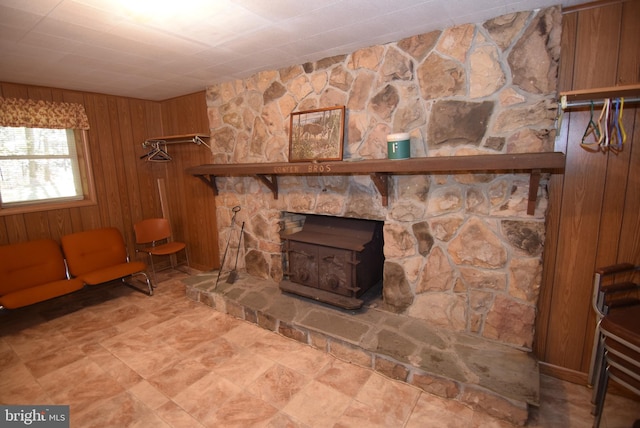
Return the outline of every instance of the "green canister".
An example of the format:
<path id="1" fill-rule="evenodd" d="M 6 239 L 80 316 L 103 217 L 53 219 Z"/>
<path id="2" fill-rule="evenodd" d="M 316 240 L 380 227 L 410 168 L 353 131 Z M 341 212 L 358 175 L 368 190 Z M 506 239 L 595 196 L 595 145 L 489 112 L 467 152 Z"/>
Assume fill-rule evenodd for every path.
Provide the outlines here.
<path id="1" fill-rule="evenodd" d="M 394 134 L 390 134 L 387 136 L 388 148 L 388 159 L 406 159 L 410 157 L 410 133 L 396 133 Z"/>

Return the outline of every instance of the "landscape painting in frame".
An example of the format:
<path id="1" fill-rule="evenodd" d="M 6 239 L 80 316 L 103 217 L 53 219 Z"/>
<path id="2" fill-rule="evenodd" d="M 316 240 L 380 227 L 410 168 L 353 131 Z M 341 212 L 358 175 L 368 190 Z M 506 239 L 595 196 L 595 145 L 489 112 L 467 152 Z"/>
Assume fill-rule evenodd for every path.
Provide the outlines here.
<path id="1" fill-rule="evenodd" d="M 330 161 L 342 160 L 345 116 L 345 107 L 341 106 L 291 113 L 289 157 L 289 162 Z"/>

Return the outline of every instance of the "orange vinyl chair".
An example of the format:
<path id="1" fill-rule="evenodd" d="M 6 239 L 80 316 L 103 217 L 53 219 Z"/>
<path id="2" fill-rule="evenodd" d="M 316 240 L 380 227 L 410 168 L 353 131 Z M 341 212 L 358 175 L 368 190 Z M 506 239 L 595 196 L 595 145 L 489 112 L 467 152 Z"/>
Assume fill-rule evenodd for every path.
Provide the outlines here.
<path id="1" fill-rule="evenodd" d="M 602 417 L 609 379 L 613 380 L 619 385 L 640 396 L 640 306 L 636 305 L 619 309 L 607 314 L 603 317 L 599 326 L 599 332 L 601 333 L 604 352 L 599 373 L 599 378 L 596 384 L 595 416 L 594 427 L 598 428 Z"/>
<path id="2" fill-rule="evenodd" d="M 597 268 L 595 272 L 592 299 L 592 305 L 596 315 L 596 326 L 587 384 L 591 386 L 596 386 L 602 361 L 604 350 L 602 342 L 602 337 L 599 327 L 604 316 L 611 312 L 626 307 L 640 305 L 640 270 L 640 266 L 629 263 L 621 263 Z M 594 401 L 597 388 L 594 388 Z"/>
<path id="3" fill-rule="evenodd" d="M 62 248 L 66 258 L 69 272 L 73 277 L 81 279 L 86 285 L 95 285 L 119 279 L 126 284 L 132 286 L 126 279 L 137 275 L 143 276 L 147 286 L 149 295 L 153 295 L 153 286 L 146 272 L 147 267 L 145 263 L 138 261 L 130 261 L 122 234 L 117 228 L 108 228 L 94 229 L 66 235 L 61 238 Z"/>
<path id="4" fill-rule="evenodd" d="M 190 267 L 188 252 L 186 243 L 174 241 L 172 239 L 170 223 L 166 218 L 151 218 L 140 221 L 134 224 L 134 230 L 136 238 L 136 245 L 142 246 L 135 251 L 148 254 L 154 278 L 157 284 L 154 256 L 169 256 L 171 266 L 169 267 L 174 268 L 180 264 L 177 261 L 177 254 L 184 250 L 186 265 Z"/>

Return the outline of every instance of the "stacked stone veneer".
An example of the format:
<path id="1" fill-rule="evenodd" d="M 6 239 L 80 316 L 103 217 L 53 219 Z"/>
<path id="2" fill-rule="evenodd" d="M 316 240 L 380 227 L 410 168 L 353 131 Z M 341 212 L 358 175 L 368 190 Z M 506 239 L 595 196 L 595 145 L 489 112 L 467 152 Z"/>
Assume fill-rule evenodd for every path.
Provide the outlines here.
<path id="1" fill-rule="evenodd" d="M 249 78 L 210 86 L 206 92 L 215 163 L 282 162 L 288 159 L 290 112 L 341 105 L 347 107 L 344 158 L 386 158 L 386 135 L 395 132 L 411 133 L 411 157 L 536 152 L 553 150 L 556 87 L 562 13 L 558 7 L 503 16 L 479 24 L 462 25 L 314 62 L 256 74 Z M 461 173 L 449 175 L 401 175 L 392 177 L 388 207 L 383 207 L 378 192 L 368 176 L 280 176 L 278 200 L 258 179 L 245 177 L 218 177 L 217 211 L 221 245 L 227 244 L 232 206 L 242 206 L 237 222 L 245 221 L 244 253 L 238 265 L 252 275 L 279 281 L 283 275 L 280 233 L 282 212 L 311 213 L 383 220 L 385 245 L 383 296 L 386 309 L 429 321 L 435 325 L 528 349 L 532 344 L 541 273 L 546 195 L 542 181 L 535 215 L 527 216 L 528 176 L 523 174 Z"/>

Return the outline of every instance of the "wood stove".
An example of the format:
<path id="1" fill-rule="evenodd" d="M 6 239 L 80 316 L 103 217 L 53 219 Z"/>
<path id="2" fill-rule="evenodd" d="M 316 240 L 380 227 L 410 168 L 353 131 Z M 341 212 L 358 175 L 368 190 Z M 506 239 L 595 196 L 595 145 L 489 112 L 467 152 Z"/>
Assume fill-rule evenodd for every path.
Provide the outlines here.
<path id="1" fill-rule="evenodd" d="M 306 215 L 302 230 L 290 234 L 282 233 L 286 263 L 285 278 L 279 285 L 282 290 L 347 309 L 359 309 L 364 302 L 359 297 L 382 279 L 384 258 L 383 253 L 383 241 L 382 222 L 370 220 L 314 215 Z"/>

